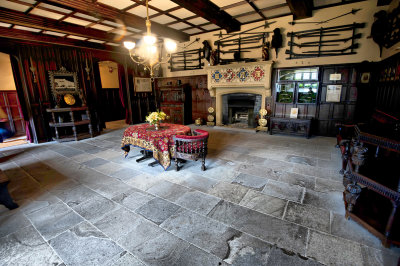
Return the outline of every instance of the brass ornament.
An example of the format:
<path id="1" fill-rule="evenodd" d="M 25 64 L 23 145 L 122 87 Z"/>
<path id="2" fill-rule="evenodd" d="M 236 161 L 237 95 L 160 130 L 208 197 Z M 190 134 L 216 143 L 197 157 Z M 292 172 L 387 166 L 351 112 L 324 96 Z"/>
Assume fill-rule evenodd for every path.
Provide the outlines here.
<path id="1" fill-rule="evenodd" d="M 66 104 L 70 105 L 74 105 L 76 102 L 76 101 L 73 95 L 69 94 L 65 94 L 64 96 L 64 100 Z"/>

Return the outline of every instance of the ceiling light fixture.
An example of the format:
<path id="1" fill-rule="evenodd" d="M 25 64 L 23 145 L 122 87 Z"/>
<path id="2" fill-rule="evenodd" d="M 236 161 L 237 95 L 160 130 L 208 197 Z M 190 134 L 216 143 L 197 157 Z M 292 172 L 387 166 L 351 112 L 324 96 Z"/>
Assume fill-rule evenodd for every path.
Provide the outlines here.
<path id="1" fill-rule="evenodd" d="M 144 35 L 142 40 L 136 48 L 136 42 L 128 41 L 124 41 L 124 47 L 128 49 L 131 60 L 136 63 L 144 66 L 145 70 L 147 69 L 150 71 L 150 75 L 152 82 L 154 79 L 154 67 L 164 63 L 168 62 L 171 56 L 171 53 L 175 51 L 177 46 L 176 42 L 165 38 L 164 44 L 167 54 L 166 58 L 159 58 L 159 54 L 157 50 L 156 42 L 157 40 L 155 36 L 151 32 L 151 23 L 149 17 L 148 0 L 146 0 L 146 8 L 147 16 L 146 23 L 147 31 L 146 35 Z"/>

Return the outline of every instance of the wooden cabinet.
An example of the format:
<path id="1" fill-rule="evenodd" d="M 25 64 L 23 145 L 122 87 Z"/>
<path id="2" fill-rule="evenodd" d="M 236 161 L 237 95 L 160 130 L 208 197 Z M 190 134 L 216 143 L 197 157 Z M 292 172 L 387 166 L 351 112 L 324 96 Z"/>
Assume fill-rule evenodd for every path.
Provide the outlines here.
<path id="1" fill-rule="evenodd" d="M 352 153 L 343 157 L 347 162 L 347 169 L 344 175 L 343 182 L 345 186 L 345 190 L 343 194 L 346 208 L 346 217 L 352 219 L 357 222 L 379 238 L 387 248 L 392 244 L 400 245 L 400 216 L 397 210 L 400 204 L 400 176 L 399 172 L 400 156 L 400 139 L 397 133 L 393 134 L 388 134 L 389 130 L 382 130 L 378 127 L 373 127 L 366 125 L 355 126 L 356 140 L 352 147 Z"/>
<path id="2" fill-rule="evenodd" d="M 191 98 L 191 88 L 187 85 L 183 85 L 179 86 L 171 86 L 159 87 L 160 110 L 166 113 L 169 118 L 164 121 L 168 123 L 179 124 L 189 124 L 192 122 L 191 115 L 192 117 Z"/>
<path id="3" fill-rule="evenodd" d="M 89 111 L 87 107 L 73 107 L 69 108 L 62 108 L 46 109 L 47 113 L 51 113 L 52 120 L 49 124 L 50 127 L 54 128 L 55 132 L 55 136 L 54 140 L 56 140 L 60 142 L 73 140 L 77 141 L 84 138 L 93 137 L 93 132 L 90 117 Z"/>

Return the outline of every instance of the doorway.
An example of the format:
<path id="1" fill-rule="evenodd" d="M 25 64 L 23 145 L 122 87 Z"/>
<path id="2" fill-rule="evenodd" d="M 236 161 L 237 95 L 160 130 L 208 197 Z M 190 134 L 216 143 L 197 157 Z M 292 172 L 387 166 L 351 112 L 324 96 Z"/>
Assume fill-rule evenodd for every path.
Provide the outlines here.
<path id="1" fill-rule="evenodd" d="M 120 77 L 118 64 L 112 61 L 100 61 L 98 62 L 101 84 L 101 106 L 103 119 L 106 123 L 106 128 L 114 127 L 116 123 L 117 124 L 123 124 L 126 117 L 126 112 L 124 95 L 123 91 L 120 87 Z"/>
<path id="2" fill-rule="evenodd" d="M 3 140 L 3 143 L 0 143 L 0 148 L 23 144 L 27 143 L 26 139 L 26 135 L 25 122 L 24 120 L 20 102 L 17 92 L 13 73 L 9 54 L 0 53 L 0 73 L 2 73 L 0 76 L 0 106 L 3 112 L 5 117 L 0 123 L 1 127 L 13 132 L 13 136 L 9 138 Z"/>

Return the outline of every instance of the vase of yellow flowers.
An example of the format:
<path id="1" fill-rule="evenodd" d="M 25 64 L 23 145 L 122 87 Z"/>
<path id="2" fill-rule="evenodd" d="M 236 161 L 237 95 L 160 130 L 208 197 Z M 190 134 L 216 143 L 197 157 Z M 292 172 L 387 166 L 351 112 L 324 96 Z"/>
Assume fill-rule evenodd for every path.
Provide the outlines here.
<path id="1" fill-rule="evenodd" d="M 154 125 L 155 129 L 155 130 L 159 130 L 161 121 L 165 120 L 166 116 L 166 114 L 165 113 L 161 111 L 156 111 L 158 112 L 153 112 L 151 113 L 146 117 L 146 121 L 149 122 L 150 125 Z"/>

